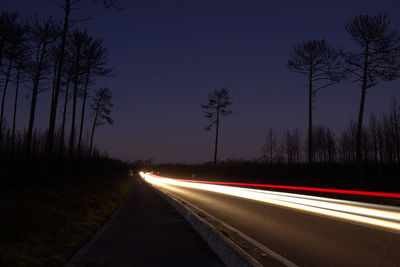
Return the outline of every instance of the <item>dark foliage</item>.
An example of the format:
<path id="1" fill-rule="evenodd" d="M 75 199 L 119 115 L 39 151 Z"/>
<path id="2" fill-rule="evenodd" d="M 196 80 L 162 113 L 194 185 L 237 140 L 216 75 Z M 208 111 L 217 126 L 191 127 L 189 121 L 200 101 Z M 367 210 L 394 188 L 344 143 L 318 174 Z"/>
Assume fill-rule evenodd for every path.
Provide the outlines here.
<path id="1" fill-rule="evenodd" d="M 42 19 L 35 15 L 26 20 L 22 20 L 17 12 L 4 12 L 0 12 L 0 83 L 1 87 L 0 126 L 0 184 L 45 184 L 63 180 L 67 175 L 81 176 L 104 172 L 106 168 L 126 168 L 125 163 L 110 158 L 93 147 L 93 134 L 91 139 L 83 137 L 82 131 L 92 129 L 87 118 L 85 121 L 86 99 L 89 96 L 96 78 L 110 75 L 112 69 L 107 66 L 107 50 L 103 47 L 101 39 L 95 39 L 86 32 L 62 27 L 60 22 L 55 21 L 52 17 Z M 36 108 L 37 100 L 40 94 L 51 94 L 51 113 L 54 107 L 57 93 L 65 91 L 65 99 L 62 115 L 62 122 L 54 135 L 51 142 L 57 144 L 57 149 L 49 149 L 49 140 L 51 133 L 51 127 L 46 131 L 38 130 L 35 126 Z M 28 119 L 24 124 L 28 127 L 22 130 L 16 127 L 19 110 L 18 100 L 25 94 L 31 104 Z M 103 101 L 97 114 L 92 115 L 93 124 L 97 126 L 105 120 L 112 121 Z M 4 115 L 4 108 L 8 92 L 15 88 L 13 111 L 11 119 Z M 71 132 L 70 136 L 66 136 L 65 131 L 69 105 L 71 90 L 73 96 L 72 101 L 73 106 Z M 80 113 L 80 123 L 77 147 L 75 140 L 75 118 L 78 114 L 77 101 L 83 97 Z M 107 91 L 107 106 L 111 106 L 111 92 Z M 73 5 L 78 1 L 65 1 L 66 4 Z M 63 40 L 64 29 L 68 31 Z M 60 79 L 59 89 L 57 87 L 57 79 Z M 70 140 L 67 150 L 66 139 Z"/>

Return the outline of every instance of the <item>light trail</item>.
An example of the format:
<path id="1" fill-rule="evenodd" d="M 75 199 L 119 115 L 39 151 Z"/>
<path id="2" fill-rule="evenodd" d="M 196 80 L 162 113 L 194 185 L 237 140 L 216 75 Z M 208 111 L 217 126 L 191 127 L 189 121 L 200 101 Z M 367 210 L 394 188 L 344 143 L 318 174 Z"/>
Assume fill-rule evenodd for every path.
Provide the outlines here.
<path id="1" fill-rule="evenodd" d="M 377 197 L 396 198 L 400 199 L 400 193 L 379 192 L 369 191 L 352 190 L 338 189 L 326 188 L 304 187 L 297 186 L 275 185 L 262 184 L 246 183 L 230 182 L 208 181 L 204 181 L 196 180 L 196 182 L 201 183 L 215 184 L 226 185 L 233 185 L 251 187 L 273 188 L 276 189 L 286 189 L 290 190 L 309 191 L 318 192 L 333 193 L 342 194 L 355 195 L 366 196 Z M 190 182 L 192 180 L 183 180 Z"/>
<path id="2" fill-rule="evenodd" d="M 400 208 L 389 206 L 334 199 L 297 194 L 254 189 L 241 187 L 212 184 L 208 184 L 203 181 L 201 182 L 175 179 L 162 177 L 149 173 L 139 172 L 143 179 L 152 184 L 158 185 L 162 187 L 168 185 L 172 185 L 209 191 L 262 202 L 318 214 L 336 218 L 375 226 L 397 231 L 400 231 Z"/>

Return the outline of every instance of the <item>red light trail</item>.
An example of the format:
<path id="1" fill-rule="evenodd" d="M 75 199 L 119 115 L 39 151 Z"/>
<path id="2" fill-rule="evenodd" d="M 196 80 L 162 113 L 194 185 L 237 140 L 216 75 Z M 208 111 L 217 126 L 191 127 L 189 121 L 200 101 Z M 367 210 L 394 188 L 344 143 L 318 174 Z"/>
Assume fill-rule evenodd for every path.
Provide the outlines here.
<path id="1" fill-rule="evenodd" d="M 247 183 L 225 182 L 209 181 L 187 180 L 181 180 L 183 181 L 201 183 L 227 185 L 245 186 L 252 187 L 272 188 L 279 189 L 286 189 L 290 190 L 309 191 L 320 192 L 341 194 L 356 195 L 376 197 L 395 198 L 400 199 L 400 193 L 379 192 L 369 191 L 352 190 L 338 189 L 325 188 L 307 187 L 292 186 L 280 185 L 256 184 L 252 183 Z"/>

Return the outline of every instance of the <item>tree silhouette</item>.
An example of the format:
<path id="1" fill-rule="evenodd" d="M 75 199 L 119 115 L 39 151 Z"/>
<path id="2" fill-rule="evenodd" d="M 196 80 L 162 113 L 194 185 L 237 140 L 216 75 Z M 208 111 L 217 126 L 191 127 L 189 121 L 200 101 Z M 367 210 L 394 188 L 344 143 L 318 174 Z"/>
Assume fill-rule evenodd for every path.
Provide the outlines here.
<path id="1" fill-rule="evenodd" d="M 29 50 L 27 47 L 27 35 L 29 28 L 27 25 L 20 25 L 19 31 L 15 31 L 15 36 L 17 37 L 18 43 L 17 47 L 15 51 L 15 56 L 16 72 L 14 81 L 15 85 L 14 108 L 13 113 L 12 132 L 12 136 L 11 147 L 12 155 L 14 152 L 15 139 L 16 131 L 16 121 L 20 84 L 20 80 L 24 80 L 24 75 L 27 69 L 27 65 L 26 61 L 30 54 Z"/>
<path id="2" fill-rule="evenodd" d="M 71 67 L 70 67 L 73 74 L 73 87 L 72 110 L 71 127 L 69 145 L 69 151 L 72 153 L 74 150 L 76 130 L 75 124 L 76 120 L 77 100 L 79 93 L 79 85 L 82 79 L 82 75 L 84 71 L 83 66 L 83 60 L 86 48 L 91 40 L 91 38 L 86 31 L 82 32 L 76 29 L 70 34 L 69 42 L 67 44 L 67 51 L 68 51 L 73 63 Z"/>
<path id="3" fill-rule="evenodd" d="M 400 56 L 399 52 L 400 42 L 400 37 L 397 31 L 390 29 L 390 20 L 386 15 L 382 14 L 375 15 L 361 14 L 356 16 L 347 24 L 345 28 L 360 49 L 358 52 L 350 52 L 346 53 L 346 60 L 349 66 L 349 72 L 355 77 L 355 81 L 361 83 L 361 94 L 358 118 L 356 140 L 356 160 L 361 170 L 361 149 L 363 122 L 363 117 L 365 101 L 367 89 L 377 85 L 380 80 L 386 81 L 395 79 L 399 77 L 400 63 Z"/>
<path id="4" fill-rule="evenodd" d="M 84 124 L 84 118 L 86 105 L 87 95 L 88 95 L 89 83 L 95 78 L 101 76 L 107 76 L 112 70 L 112 68 L 106 68 L 107 58 L 108 54 L 107 50 L 102 45 L 102 39 L 97 39 L 93 40 L 90 36 L 86 45 L 85 52 L 83 56 L 83 68 L 85 73 L 82 104 L 79 135 L 78 138 L 78 142 L 77 153 L 79 154 L 81 149 L 82 143 L 82 136 Z"/>
<path id="5" fill-rule="evenodd" d="M 71 70 L 71 69 L 66 68 L 66 71 L 64 72 L 65 80 L 63 83 L 65 85 L 64 94 L 64 99 L 62 115 L 62 119 L 60 133 L 60 138 L 59 147 L 60 155 L 63 156 L 64 152 L 65 132 L 67 109 L 69 97 L 69 89 L 70 87 L 73 74 Z"/>
<path id="6" fill-rule="evenodd" d="M 110 116 L 111 110 L 113 104 L 111 103 L 112 95 L 108 88 L 102 88 L 98 90 L 97 89 L 95 95 L 92 100 L 91 108 L 94 113 L 94 117 L 92 129 L 91 133 L 89 153 L 91 155 L 92 151 L 93 141 L 94 136 L 95 128 L 106 123 L 113 124 L 114 122 Z"/>
<path id="7" fill-rule="evenodd" d="M 220 116 L 224 116 L 227 115 L 232 114 L 232 111 L 226 109 L 232 104 L 231 101 L 232 97 L 230 95 L 230 91 L 226 88 L 222 87 L 221 89 L 215 89 L 210 92 L 208 96 L 208 104 L 200 105 L 204 110 L 204 116 L 212 121 L 205 129 L 210 130 L 215 123 L 216 127 L 216 136 L 215 140 L 214 161 L 214 165 L 218 164 L 217 163 L 218 138 L 219 132 Z"/>
<path id="8" fill-rule="evenodd" d="M 46 72 L 50 68 L 49 59 L 49 45 L 56 41 L 59 35 L 59 27 L 50 16 L 46 21 L 40 21 L 37 16 L 31 20 L 32 24 L 30 28 L 32 43 L 32 54 L 34 57 L 30 65 L 31 65 L 30 73 L 32 84 L 32 88 L 30 112 L 27 135 L 26 136 L 26 149 L 28 154 L 30 153 L 35 115 L 36 109 L 37 97 L 39 93 L 39 84 L 46 76 Z"/>
<path id="9" fill-rule="evenodd" d="M 63 28 L 61 34 L 61 40 L 59 48 L 59 53 L 56 71 L 57 74 L 55 80 L 52 98 L 51 103 L 49 123 L 47 138 L 47 151 L 51 152 L 53 147 L 55 127 L 57 107 L 61 84 L 61 77 L 64 60 L 66 41 L 71 20 L 70 18 L 73 7 L 78 4 L 81 0 L 53 0 L 51 1 L 64 11 Z M 106 8 L 113 8 L 122 9 L 115 0 L 95 0 L 95 2 L 99 2 L 103 4 Z"/>
<path id="10" fill-rule="evenodd" d="M 287 164 L 297 164 L 300 162 L 301 150 L 301 137 L 300 130 L 296 128 L 292 130 L 286 130 L 285 134 L 284 132 L 283 141 L 282 139 L 283 144 L 282 145 L 286 153 L 287 160 Z"/>
<path id="11" fill-rule="evenodd" d="M 308 93 L 308 162 L 311 166 L 313 159 L 313 135 L 312 122 L 315 98 L 317 93 L 321 90 L 338 82 L 345 78 L 345 73 L 342 62 L 342 50 L 333 48 L 328 45 L 324 39 L 314 39 L 312 40 L 304 41 L 300 44 L 293 46 L 290 57 L 287 63 L 287 66 L 291 71 L 305 75 L 307 77 Z"/>
<path id="12" fill-rule="evenodd" d="M 4 77 L 4 83 L 2 87 L 2 94 L 0 110 L 0 147 L 3 140 L 3 127 L 4 111 L 6 95 L 8 87 L 9 82 L 11 77 L 11 71 L 14 65 L 18 49 L 22 41 L 23 27 L 18 23 L 19 14 L 15 12 L 8 13 L 3 11 L 0 15 L 0 68 L 4 58 L 8 60 L 8 64 L 3 73 Z"/>
<path id="13" fill-rule="evenodd" d="M 266 161 L 269 164 L 273 164 L 277 159 L 277 155 L 279 147 L 278 138 L 278 136 L 272 128 L 269 128 L 268 132 L 267 133 L 266 140 L 263 146 L 262 147 L 262 159 Z"/>

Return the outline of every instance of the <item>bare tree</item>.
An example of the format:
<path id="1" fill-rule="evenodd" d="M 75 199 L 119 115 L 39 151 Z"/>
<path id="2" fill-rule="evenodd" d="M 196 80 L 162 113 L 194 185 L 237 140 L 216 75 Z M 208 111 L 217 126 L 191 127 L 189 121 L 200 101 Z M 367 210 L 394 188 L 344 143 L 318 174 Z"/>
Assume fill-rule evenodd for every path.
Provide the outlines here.
<path id="1" fill-rule="evenodd" d="M 301 159 L 301 155 L 300 153 L 301 149 L 300 145 L 301 141 L 301 134 L 299 129 L 296 128 L 292 130 L 286 130 L 283 137 L 282 142 L 282 147 L 286 154 L 288 164 L 297 164 L 299 163 Z"/>
<path id="2" fill-rule="evenodd" d="M 345 28 L 360 49 L 358 52 L 347 52 L 346 59 L 349 66 L 349 71 L 361 85 L 361 94 L 359 111 L 358 116 L 356 143 L 356 160 L 359 165 L 361 178 L 363 176 L 361 170 L 361 150 L 364 108 L 367 89 L 377 85 L 380 80 L 386 81 L 395 79 L 399 77 L 400 63 L 399 52 L 400 40 L 399 33 L 395 30 L 391 30 L 389 18 L 383 14 L 373 15 L 365 14 L 356 15 L 345 27 Z"/>
<path id="3" fill-rule="evenodd" d="M 92 155 L 93 140 L 94 136 L 95 128 L 106 123 L 113 124 L 114 122 L 110 116 L 112 106 L 114 105 L 111 103 L 112 95 L 108 88 L 101 88 L 95 92 L 95 95 L 92 100 L 91 108 L 94 113 L 94 117 L 92 129 L 91 133 L 90 142 L 89 154 Z"/>
<path id="4" fill-rule="evenodd" d="M 315 161 L 322 163 L 326 163 L 328 162 L 333 164 L 334 160 L 336 152 L 336 148 L 335 137 L 333 131 L 327 127 L 322 126 L 318 126 L 313 129 L 314 133 L 313 135 L 314 137 L 313 144 L 315 156 Z"/>
<path id="5" fill-rule="evenodd" d="M 87 94 L 88 96 L 89 83 L 99 76 L 107 76 L 113 69 L 105 67 L 108 53 L 106 49 L 102 46 L 102 40 L 98 39 L 93 40 L 90 36 L 87 43 L 86 42 L 85 52 L 83 56 L 83 67 L 85 74 L 85 78 L 83 92 L 82 106 L 80 124 L 80 128 L 79 132 L 78 141 L 77 153 L 79 154 L 81 149 L 82 141 L 82 136 L 84 124 L 85 113 Z"/>
<path id="6" fill-rule="evenodd" d="M 352 119 L 348 124 L 345 129 L 342 133 L 339 141 L 340 157 L 341 161 L 344 163 L 354 163 L 356 159 L 355 151 L 356 149 L 355 139 L 356 133 L 356 123 Z"/>
<path id="7" fill-rule="evenodd" d="M 11 77 L 11 71 L 15 62 L 16 52 L 17 49 L 20 44 L 20 38 L 22 27 L 18 22 L 19 14 L 15 12 L 10 13 L 4 12 L 0 16 L 0 66 L 1 68 L 3 58 L 7 58 L 8 62 L 7 66 L 4 71 L 4 75 L 5 79 L 2 90 L 2 96 L 0 110 L 0 145 L 1 147 L 3 136 L 3 127 L 4 111 L 6 95 L 8 87 L 9 82 Z"/>
<path id="8" fill-rule="evenodd" d="M 395 97 L 393 97 L 391 106 L 390 111 L 391 122 L 393 131 L 392 130 L 393 136 L 393 146 L 395 151 L 395 155 L 396 163 L 399 164 L 400 162 L 400 135 L 399 137 L 400 131 L 400 124 L 399 117 L 400 109 L 398 105 L 397 101 Z"/>
<path id="9" fill-rule="evenodd" d="M 380 149 L 381 144 L 380 139 L 380 123 L 376 117 L 373 113 L 370 117 L 369 122 L 369 132 L 371 140 L 371 148 L 372 156 L 374 163 L 378 163 L 380 159 L 379 154 L 381 153 L 378 153 Z"/>
<path id="10" fill-rule="evenodd" d="M 75 141 L 75 133 L 76 129 L 75 124 L 77 100 L 79 93 L 78 91 L 80 82 L 82 82 L 82 78 L 81 76 L 84 72 L 83 64 L 83 59 L 87 46 L 90 41 L 90 37 L 86 32 L 82 32 L 78 30 L 74 30 L 70 36 L 70 40 L 67 45 L 67 48 L 72 60 L 71 61 L 73 65 L 71 66 L 71 70 L 73 74 L 73 87 L 72 110 L 71 127 L 69 145 L 69 150 L 71 153 L 74 151 Z"/>
<path id="11" fill-rule="evenodd" d="M 278 137 L 274 130 L 271 128 L 269 128 L 266 138 L 266 140 L 262 148 L 262 158 L 267 162 L 272 165 L 276 160 L 278 155 L 277 155 L 279 147 Z"/>
<path id="12" fill-rule="evenodd" d="M 224 87 L 220 89 L 215 89 L 210 92 L 208 96 L 208 104 L 200 105 L 204 110 L 204 116 L 212 122 L 204 129 L 210 130 L 215 123 L 216 127 L 216 136 L 215 140 L 214 159 L 214 163 L 216 166 L 217 162 L 218 138 L 219 132 L 220 116 L 224 116 L 227 115 L 232 114 L 232 111 L 226 109 L 232 104 L 231 101 L 232 97 L 228 89 Z"/>
<path id="13" fill-rule="evenodd" d="M 32 53 L 34 57 L 31 62 L 30 77 L 32 81 L 32 88 L 30 112 L 28 127 L 26 138 L 26 150 L 28 154 L 30 153 L 34 122 L 36 109 L 37 97 L 39 93 L 39 84 L 41 80 L 45 79 L 50 66 L 49 59 L 49 45 L 56 41 L 59 35 L 60 30 L 58 26 L 50 16 L 46 21 L 40 21 L 36 15 L 31 21 L 31 25 L 30 29 L 33 50 Z"/>
<path id="14" fill-rule="evenodd" d="M 69 70 L 66 70 L 68 71 L 64 74 L 66 75 L 65 88 L 64 93 L 65 91 L 63 108 L 62 115 L 62 120 L 60 132 L 60 141 L 59 145 L 60 155 L 63 156 L 64 152 L 65 132 L 66 118 L 68 102 L 70 96 L 69 95 L 69 90 L 71 82 L 72 74 L 73 73 Z"/>
<path id="15" fill-rule="evenodd" d="M 51 152 L 53 146 L 57 108 L 61 84 L 61 75 L 64 61 L 66 41 L 69 29 L 69 26 L 72 21 L 70 17 L 71 15 L 71 11 L 75 5 L 76 5 L 82 0 L 50 0 L 64 11 L 63 28 L 61 34 L 61 40 L 59 49 L 59 53 L 57 65 L 56 76 L 51 104 L 48 133 L 47 140 L 47 151 Z M 122 9 L 115 0 L 95 0 L 95 2 L 99 2 L 103 4 L 106 8 L 111 8 Z"/>
<path id="16" fill-rule="evenodd" d="M 294 72 L 306 75 L 308 88 L 308 163 L 312 165 L 313 157 L 313 150 L 312 145 L 313 141 L 312 132 L 312 113 L 315 108 L 314 105 L 316 95 L 319 91 L 340 81 L 345 78 L 345 72 L 342 66 L 342 50 L 333 48 L 328 45 L 324 39 L 314 39 L 312 40 L 304 41 L 300 44 L 293 46 L 290 57 L 287 63 L 287 67 Z"/>
<path id="17" fill-rule="evenodd" d="M 27 67 L 26 60 L 30 55 L 29 50 L 27 47 L 27 35 L 29 28 L 27 25 L 20 25 L 19 30 L 15 30 L 15 36 L 17 41 L 17 45 L 15 51 L 15 55 L 16 71 L 14 83 L 15 83 L 14 109 L 13 111 L 12 134 L 11 149 L 12 155 L 14 152 L 15 139 L 16 131 L 16 119 L 18 103 L 19 91 L 21 76 L 23 80 Z"/>

